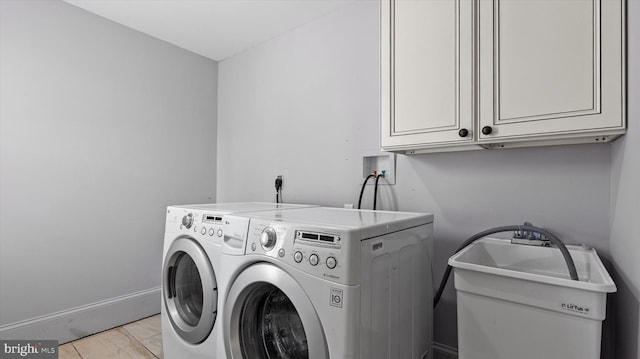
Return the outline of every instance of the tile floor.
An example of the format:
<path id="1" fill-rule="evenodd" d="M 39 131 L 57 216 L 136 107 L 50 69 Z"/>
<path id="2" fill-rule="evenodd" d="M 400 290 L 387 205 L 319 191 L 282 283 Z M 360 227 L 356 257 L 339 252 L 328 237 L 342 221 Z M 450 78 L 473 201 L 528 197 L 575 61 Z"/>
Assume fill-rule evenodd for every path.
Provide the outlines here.
<path id="1" fill-rule="evenodd" d="M 92 335 L 75 341 L 64 344 L 59 347 L 59 359 L 149 359 L 154 358 L 163 359 L 162 345 L 161 324 L 160 315 L 155 315 L 129 324 Z"/>

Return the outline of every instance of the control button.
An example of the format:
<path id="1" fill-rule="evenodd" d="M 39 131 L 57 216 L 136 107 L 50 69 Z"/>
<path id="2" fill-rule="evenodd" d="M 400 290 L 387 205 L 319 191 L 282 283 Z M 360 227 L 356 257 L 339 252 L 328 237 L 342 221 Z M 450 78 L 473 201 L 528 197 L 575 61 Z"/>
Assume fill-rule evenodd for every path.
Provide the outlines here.
<path id="1" fill-rule="evenodd" d="M 193 231 L 197 233 L 197 226 L 194 226 L 193 229 Z"/>
<path id="2" fill-rule="evenodd" d="M 278 253 L 279 257 L 283 257 L 285 256 L 285 252 L 284 248 L 280 248 L 282 249 L 279 249 Z"/>
<path id="3" fill-rule="evenodd" d="M 312 266 L 316 266 L 319 262 L 319 259 L 317 255 L 315 254 L 313 254 L 309 256 L 309 261 Z"/>
<path id="4" fill-rule="evenodd" d="M 209 235 L 212 236 L 216 233 L 215 232 L 213 228 L 212 228 L 210 229 L 209 230 Z"/>
<path id="5" fill-rule="evenodd" d="M 329 269 L 333 269 L 335 268 L 337 264 L 337 260 L 333 257 L 328 257 L 326 260 L 326 264 Z"/>
<path id="6" fill-rule="evenodd" d="M 202 227 L 201 232 L 202 235 L 204 235 L 208 232 L 207 231 L 206 227 Z"/>
<path id="7" fill-rule="evenodd" d="M 255 251 L 257 247 L 256 244 L 257 243 L 252 243 L 251 247 L 252 251 Z"/>
<path id="8" fill-rule="evenodd" d="M 188 229 L 191 228 L 191 227 L 193 223 L 193 214 L 191 213 L 189 213 L 183 217 L 182 220 L 182 225 Z"/>
<path id="9" fill-rule="evenodd" d="M 222 229 L 218 229 L 217 234 L 218 237 L 222 237 L 223 236 L 223 232 Z"/>
<path id="10" fill-rule="evenodd" d="M 275 246 L 277 239 L 277 234 L 274 228 L 270 227 L 266 227 L 262 232 L 261 235 L 260 242 L 262 246 L 266 251 L 270 250 Z"/>
<path id="11" fill-rule="evenodd" d="M 294 258 L 295 262 L 300 263 L 303 259 L 303 255 L 300 251 L 296 251 L 294 254 Z"/>

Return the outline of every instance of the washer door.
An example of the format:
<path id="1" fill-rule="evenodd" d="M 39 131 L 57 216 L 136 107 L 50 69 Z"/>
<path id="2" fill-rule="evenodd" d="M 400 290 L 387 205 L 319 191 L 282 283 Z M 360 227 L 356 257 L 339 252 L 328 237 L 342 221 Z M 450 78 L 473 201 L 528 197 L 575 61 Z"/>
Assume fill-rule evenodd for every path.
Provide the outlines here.
<path id="1" fill-rule="evenodd" d="M 211 332 L 215 323 L 217 312 L 217 286 L 215 274 L 208 256 L 195 239 L 188 237 L 179 237 L 172 243 L 165 260 L 163 271 L 163 295 L 167 312 L 174 331 L 184 340 L 193 344 L 198 344 L 205 340 Z"/>
<path id="2" fill-rule="evenodd" d="M 310 300 L 295 280 L 283 270 L 271 264 L 261 263 L 250 266 L 241 272 L 230 288 L 224 308 L 224 336 L 227 355 L 230 359 L 249 359 L 329 359 L 325 336 L 318 316 Z"/>

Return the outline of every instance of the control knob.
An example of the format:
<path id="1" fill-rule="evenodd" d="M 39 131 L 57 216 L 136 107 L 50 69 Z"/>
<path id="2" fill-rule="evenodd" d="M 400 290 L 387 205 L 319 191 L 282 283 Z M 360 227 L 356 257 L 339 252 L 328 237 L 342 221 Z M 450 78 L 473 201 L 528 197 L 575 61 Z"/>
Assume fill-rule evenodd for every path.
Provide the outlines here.
<path id="1" fill-rule="evenodd" d="M 277 239 L 277 234 L 274 228 L 270 227 L 266 227 L 262 232 L 261 235 L 260 242 L 262 246 L 265 250 L 269 250 L 273 248 L 275 246 Z"/>
<path id="2" fill-rule="evenodd" d="M 337 265 L 337 261 L 335 257 L 334 257 L 331 256 L 326 259 L 326 264 L 329 269 L 334 269 Z"/>
<path id="3" fill-rule="evenodd" d="M 183 217 L 182 220 L 182 225 L 188 229 L 191 228 L 191 227 L 193 223 L 193 214 L 191 213 L 189 213 Z"/>
<path id="4" fill-rule="evenodd" d="M 309 257 L 309 261 L 312 266 L 316 266 L 319 262 L 319 258 L 318 255 L 314 254 L 311 254 Z"/>

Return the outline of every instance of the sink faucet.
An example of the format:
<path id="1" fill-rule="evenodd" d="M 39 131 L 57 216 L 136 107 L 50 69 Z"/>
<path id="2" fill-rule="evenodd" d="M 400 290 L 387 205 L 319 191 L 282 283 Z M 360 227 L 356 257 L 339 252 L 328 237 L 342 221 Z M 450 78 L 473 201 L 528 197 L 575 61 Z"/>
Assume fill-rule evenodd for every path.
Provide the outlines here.
<path id="1" fill-rule="evenodd" d="M 550 240 L 545 236 L 539 233 L 530 231 L 522 230 L 515 230 L 513 234 L 511 241 L 514 244 L 523 244 L 528 245 L 550 247 Z M 524 226 L 532 227 L 533 225 L 529 222 L 524 222 Z"/>

